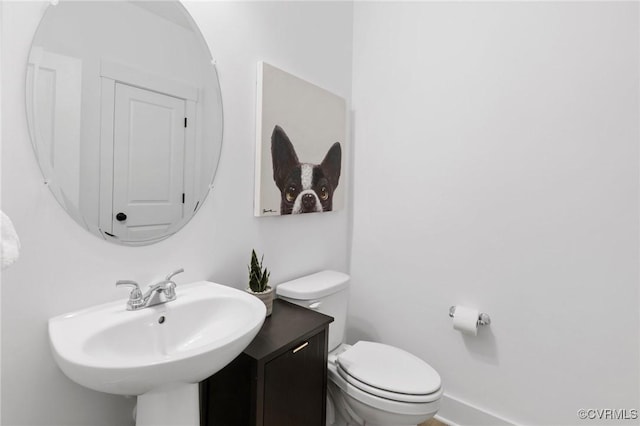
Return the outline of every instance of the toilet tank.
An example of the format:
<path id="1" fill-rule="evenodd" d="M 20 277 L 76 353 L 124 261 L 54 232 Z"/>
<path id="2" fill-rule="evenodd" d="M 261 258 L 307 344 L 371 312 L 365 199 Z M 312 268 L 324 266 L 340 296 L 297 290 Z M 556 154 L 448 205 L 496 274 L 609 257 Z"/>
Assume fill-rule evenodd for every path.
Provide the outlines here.
<path id="1" fill-rule="evenodd" d="M 330 324 L 328 342 L 330 352 L 343 342 L 345 331 L 347 311 L 349 275 L 339 272 L 326 270 L 277 285 L 276 292 L 279 298 L 333 317 L 335 321 Z"/>

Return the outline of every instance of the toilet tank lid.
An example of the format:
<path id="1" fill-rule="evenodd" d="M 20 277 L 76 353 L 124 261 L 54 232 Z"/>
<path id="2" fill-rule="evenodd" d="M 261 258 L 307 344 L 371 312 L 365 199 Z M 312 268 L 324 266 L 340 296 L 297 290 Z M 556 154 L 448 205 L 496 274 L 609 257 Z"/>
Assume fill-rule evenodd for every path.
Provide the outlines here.
<path id="1" fill-rule="evenodd" d="M 326 270 L 278 284 L 276 288 L 276 293 L 280 296 L 297 300 L 309 300 L 321 298 L 337 292 L 344 289 L 348 286 L 349 275 L 336 271 Z"/>

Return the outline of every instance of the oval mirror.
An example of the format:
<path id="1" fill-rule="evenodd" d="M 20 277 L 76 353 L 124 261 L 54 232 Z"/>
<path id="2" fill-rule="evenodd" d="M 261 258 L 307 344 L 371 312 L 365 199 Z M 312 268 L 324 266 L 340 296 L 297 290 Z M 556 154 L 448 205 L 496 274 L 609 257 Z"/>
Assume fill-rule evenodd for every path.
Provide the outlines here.
<path id="1" fill-rule="evenodd" d="M 209 191 L 218 162 L 222 141 L 222 102 L 217 73 L 205 40 L 187 10 L 177 1 L 66 1 L 48 7 L 34 37 L 28 61 L 26 84 L 27 116 L 32 143 L 45 180 L 59 203 L 78 224 L 103 239 L 121 244 L 142 245 L 156 242 L 173 234 L 188 222 L 202 204 Z"/>

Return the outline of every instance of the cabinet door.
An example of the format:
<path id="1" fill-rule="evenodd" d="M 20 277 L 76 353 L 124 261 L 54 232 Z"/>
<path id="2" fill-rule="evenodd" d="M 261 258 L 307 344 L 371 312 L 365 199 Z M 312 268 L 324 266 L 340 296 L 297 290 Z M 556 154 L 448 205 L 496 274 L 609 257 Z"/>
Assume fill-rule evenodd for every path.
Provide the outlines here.
<path id="1" fill-rule="evenodd" d="M 304 426 L 325 426 L 326 388 L 325 331 L 301 342 L 285 353 L 269 362 L 265 366 L 264 426 L 283 426 L 287 425 Z"/>

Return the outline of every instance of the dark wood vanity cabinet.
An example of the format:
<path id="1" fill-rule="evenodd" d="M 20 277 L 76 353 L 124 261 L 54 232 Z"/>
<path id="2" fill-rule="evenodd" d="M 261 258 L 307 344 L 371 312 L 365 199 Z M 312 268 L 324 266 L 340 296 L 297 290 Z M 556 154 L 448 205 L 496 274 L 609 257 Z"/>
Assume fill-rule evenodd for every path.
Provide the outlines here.
<path id="1" fill-rule="evenodd" d="M 201 426 L 325 426 L 326 405 L 328 338 L 328 327 L 333 318 L 278 299 L 274 303 L 272 315 L 266 319 L 261 330 L 244 352 L 223 369 L 200 384 Z"/>

